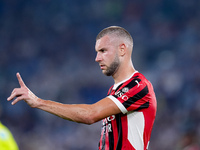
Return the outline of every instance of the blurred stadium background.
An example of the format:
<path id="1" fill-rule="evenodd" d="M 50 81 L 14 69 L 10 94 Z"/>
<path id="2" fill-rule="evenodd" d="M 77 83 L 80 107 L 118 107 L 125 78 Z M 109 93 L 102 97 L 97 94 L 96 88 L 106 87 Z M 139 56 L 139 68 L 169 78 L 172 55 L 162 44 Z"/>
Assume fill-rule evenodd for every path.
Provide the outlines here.
<path id="1" fill-rule="evenodd" d="M 102 74 L 97 63 L 94 61 L 95 57 L 95 38 L 99 31 L 108 26 L 113 25 L 118 25 L 127 29 L 132 35 L 134 39 L 134 46 L 133 61 L 136 69 L 144 74 L 153 83 L 157 97 L 158 103 L 158 109 L 155 123 L 152 134 L 149 150 L 190 150 L 189 147 L 196 145 L 196 150 L 200 149 L 198 146 L 200 137 L 200 19 L 200 0 L 136 0 L 89 0 L 85 1 L 81 0 L 0 0 L 0 87 L 1 121 L 10 128 L 21 150 L 92 150 L 97 149 L 100 132 L 101 123 L 97 123 L 91 126 L 69 122 L 40 110 L 29 108 L 23 101 L 12 107 L 6 100 L 13 88 L 19 86 L 15 74 L 20 72 L 27 86 L 38 96 L 45 99 L 49 99 L 64 103 L 93 103 L 105 96 L 109 87 L 113 84 L 112 78 L 106 77 Z"/>

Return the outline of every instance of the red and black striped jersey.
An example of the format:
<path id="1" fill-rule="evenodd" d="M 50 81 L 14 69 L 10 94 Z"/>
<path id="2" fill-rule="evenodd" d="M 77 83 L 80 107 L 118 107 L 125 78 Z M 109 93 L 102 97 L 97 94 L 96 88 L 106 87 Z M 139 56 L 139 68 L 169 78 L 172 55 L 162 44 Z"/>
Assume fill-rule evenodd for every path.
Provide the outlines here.
<path id="1" fill-rule="evenodd" d="M 155 95 L 152 84 L 139 72 L 135 72 L 129 79 L 123 81 L 118 84 L 111 87 L 108 92 L 108 97 L 118 106 L 121 111 L 120 114 L 110 116 L 106 118 L 102 121 L 102 126 L 101 137 L 99 143 L 99 150 L 147 150 L 150 139 L 151 133 L 155 118 L 156 114 L 157 104 Z"/>

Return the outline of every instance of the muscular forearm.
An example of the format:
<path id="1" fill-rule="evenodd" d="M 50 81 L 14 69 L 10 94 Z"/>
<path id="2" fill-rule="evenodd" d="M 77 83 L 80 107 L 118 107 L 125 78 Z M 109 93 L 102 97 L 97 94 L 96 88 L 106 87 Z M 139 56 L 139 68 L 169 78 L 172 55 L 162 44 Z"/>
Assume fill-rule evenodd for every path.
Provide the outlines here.
<path id="1" fill-rule="evenodd" d="M 25 101 L 29 106 L 33 108 L 37 108 L 53 114 L 58 116 L 64 119 L 76 122 L 88 124 L 91 124 L 111 115 L 120 113 L 121 111 L 113 101 L 107 97 L 101 100 L 96 103 L 90 105 L 84 104 L 74 104 L 72 105 L 68 104 L 64 104 L 48 100 L 44 100 L 39 98 L 31 91 L 29 89 L 24 83 L 19 73 L 17 73 L 17 77 L 20 85 L 20 88 L 15 88 L 7 99 L 8 101 L 12 101 L 12 105 L 14 105 L 20 101 Z"/>
<path id="2" fill-rule="evenodd" d="M 99 120 L 95 120 L 94 115 L 95 114 L 94 110 L 93 110 L 91 105 L 81 104 L 64 104 L 49 100 L 44 100 L 39 98 L 38 101 L 38 105 L 35 107 L 37 108 L 45 111 L 60 117 L 64 119 L 80 123 L 89 124 L 91 124 L 97 121 Z"/>

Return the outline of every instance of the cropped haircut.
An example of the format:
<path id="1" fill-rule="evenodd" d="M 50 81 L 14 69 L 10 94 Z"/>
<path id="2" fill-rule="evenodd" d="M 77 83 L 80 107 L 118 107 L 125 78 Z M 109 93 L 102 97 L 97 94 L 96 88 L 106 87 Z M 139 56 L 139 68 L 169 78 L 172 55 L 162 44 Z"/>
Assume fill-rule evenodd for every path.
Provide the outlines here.
<path id="1" fill-rule="evenodd" d="M 121 37 L 125 39 L 132 47 L 133 45 L 133 39 L 129 32 L 125 29 L 121 27 L 117 26 L 111 26 L 109 27 L 108 27 L 104 29 L 97 35 L 96 40 L 98 40 L 105 36 L 106 35 L 115 35 L 117 37 Z"/>

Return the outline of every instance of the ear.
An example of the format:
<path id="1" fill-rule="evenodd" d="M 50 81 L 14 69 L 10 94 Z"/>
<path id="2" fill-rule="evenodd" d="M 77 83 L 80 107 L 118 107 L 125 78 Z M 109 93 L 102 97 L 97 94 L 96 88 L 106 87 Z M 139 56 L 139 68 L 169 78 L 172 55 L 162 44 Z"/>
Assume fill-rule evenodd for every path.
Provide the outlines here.
<path id="1" fill-rule="evenodd" d="M 119 45 L 119 54 L 120 56 L 124 56 L 126 52 L 126 45 L 123 43 Z"/>

